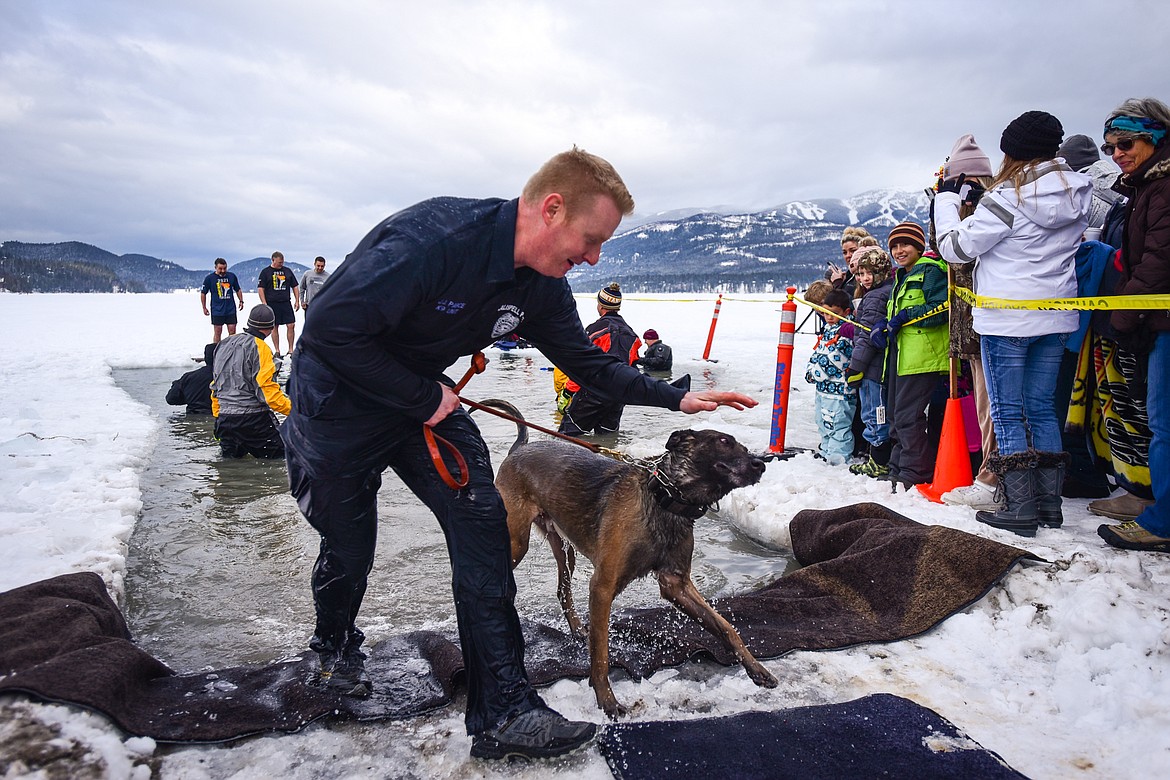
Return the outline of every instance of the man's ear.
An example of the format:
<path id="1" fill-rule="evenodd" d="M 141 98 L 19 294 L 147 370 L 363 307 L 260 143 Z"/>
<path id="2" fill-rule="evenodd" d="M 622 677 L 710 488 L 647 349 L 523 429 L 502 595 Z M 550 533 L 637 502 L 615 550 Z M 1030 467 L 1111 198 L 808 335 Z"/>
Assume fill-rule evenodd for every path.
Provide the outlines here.
<path id="1" fill-rule="evenodd" d="M 558 193 L 551 193 L 546 195 L 541 204 L 541 213 L 543 220 L 546 225 L 551 224 L 558 215 L 563 216 L 565 206 L 563 197 Z"/>

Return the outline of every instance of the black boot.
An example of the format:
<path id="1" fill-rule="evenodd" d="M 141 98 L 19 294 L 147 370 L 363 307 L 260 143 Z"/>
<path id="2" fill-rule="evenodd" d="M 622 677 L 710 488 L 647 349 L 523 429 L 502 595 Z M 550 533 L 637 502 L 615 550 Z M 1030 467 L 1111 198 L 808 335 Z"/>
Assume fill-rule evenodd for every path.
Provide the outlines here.
<path id="1" fill-rule="evenodd" d="M 1038 526 L 1037 506 L 1034 489 L 1034 473 L 1038 457 L 1034 450 L 1006 456 L 994 456 L 988 460 L 988 468 L 1000 477 L 1000 489 L 1004 494 L 1004 507 L 994 512 L 980 511 L 976 513 L 976 519 L 984 524 L 1011 531 L 1020 536 L 1034 537 Z"/>
<path id="2" fill-rule="evenodd" d="M 1061 494 L 1065 473 L 1071 457 L 1066 452 L 1037 452 L 1037 467 L 1035 473 L 1034 493 L 1035 493 L 1038 525 L 1047 527 L 1060 528 L 1063 523 Z"/>
<path id="3" fill-rule="evenodd" d="M 354 627 L 344 641 L 326 642 L 315 636 L 310 644 L 311 648 L 317 652 L 320 664 L 318 683 L 323 687 L 342 695 L 358 698 L 365 698 L 371 696 L 373 685 L 364 665 L 367 655 L 360 649 L 364 639 L 364 634 Z M 344 644 L 339 650 L 337 644 Z"/>

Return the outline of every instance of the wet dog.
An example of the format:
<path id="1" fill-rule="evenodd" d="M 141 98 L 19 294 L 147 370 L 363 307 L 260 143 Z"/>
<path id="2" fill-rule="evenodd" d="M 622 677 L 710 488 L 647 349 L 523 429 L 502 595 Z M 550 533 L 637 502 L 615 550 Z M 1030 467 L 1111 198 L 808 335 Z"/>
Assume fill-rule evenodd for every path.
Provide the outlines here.
<path id="1" fill-rule="evenodd" d="M 558 567 L 558 597 L 572 633 L 583 639 L 586 634 L 573 604 L 571 584 L 576 552 L 585 555 L 595 566 L 589 589 L 589 625 L 590 679 L 599 705 L 611 719 L 627 712 L 615 698 L 609 682 L 608 631 L 613 599 L 632 581 L 653 571 L 663 597 L 724 642 L 757 685 L 774 688 L 778 681 L 752 655 L 733 626 L 704 600 L 690 578 L 694 542 L 693 523 L 732 490 L 759 482 L 766 464 L 729 435 L 715 431 L 675 431 L 668 439 L 665 454 L 643 466 L 617 461 L 562 441 L 528 442 L 524 428 L 498 471 L 496 483 L 507 509 L 513 569 L 527 553 L 533 524 L 546 535 Z M 481 402 L 520 416 L 510 404 L 493 400 Z"/>

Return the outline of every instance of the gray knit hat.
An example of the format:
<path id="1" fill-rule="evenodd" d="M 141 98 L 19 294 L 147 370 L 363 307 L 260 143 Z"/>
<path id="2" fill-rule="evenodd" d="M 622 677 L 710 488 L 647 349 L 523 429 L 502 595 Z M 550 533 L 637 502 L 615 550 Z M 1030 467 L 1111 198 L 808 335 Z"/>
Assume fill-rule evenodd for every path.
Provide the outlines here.
<path id="1" fill-rule="evenodd" d="M 1076 171 L 1082 171 L 1101 159 L 1096 143 L 1087 135 L 1077 134 L 1069 137 L 1058 149 L 1057 156 L 1064 158 L 1070 168 Z"/>
<path id="2" fill-rule="evenodd" d="M 254 328 L 260 330 L 275 328 L 275 316 L 271 307 L 265 304 L 258 304 L 251 309 L 247 323 L 248 327 Z"/>

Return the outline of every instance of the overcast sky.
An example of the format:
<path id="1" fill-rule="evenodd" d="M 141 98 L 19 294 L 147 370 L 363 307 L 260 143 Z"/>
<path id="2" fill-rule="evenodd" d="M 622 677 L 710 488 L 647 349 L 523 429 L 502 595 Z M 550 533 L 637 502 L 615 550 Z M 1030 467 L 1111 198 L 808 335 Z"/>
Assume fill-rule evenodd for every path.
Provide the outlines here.
<path id="1" fill-rule="evenodd" d="M 0 240 L 83 241 L 119 254 L 144 253 L 205 269 L 217 255 L 236 261 L 281 251 L 303 264 L 320 254 L 337 263 L 382 217 L 431 195 L 513 197 L 544 159 L 574 143 L 613 162 L 636 197 L 639 215 L 680 208 L 732 205 L 754 211 L 799 198 L 845 197 L 876 188 L 916 189 L 929 183 L 957 136 L 970 131 L 998 165 L 998 138 L 1006 123 L 1025 110 L 1044 109 L 1060 117 L 1067 132 L 1098 138 L 1105 115 L 1126 97 L 1152 95 L 1170 102 L 1169 2 L 997 0 L 903 2 L 579 1 L 233 0 L 138 2 L 0 0 Z"/>

